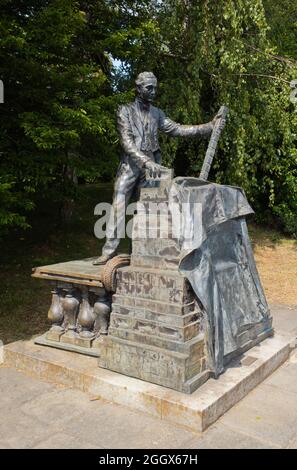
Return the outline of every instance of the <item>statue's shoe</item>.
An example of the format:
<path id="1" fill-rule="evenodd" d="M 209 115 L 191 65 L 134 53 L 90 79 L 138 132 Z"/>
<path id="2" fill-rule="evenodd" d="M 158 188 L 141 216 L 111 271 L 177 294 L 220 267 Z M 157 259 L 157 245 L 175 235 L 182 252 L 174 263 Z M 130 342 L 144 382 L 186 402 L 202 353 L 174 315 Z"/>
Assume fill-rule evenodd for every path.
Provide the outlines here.
<path id="1" fill-rule="evenodd" d="M 91 263 L 94 265 L 103 265 L 105 264 L 111 259 L 115 256 L 116 256 L 116 253 L 115 253 L 108 255 L 104 255 L 104 254 L 99 257 L 94 261 Z"/>

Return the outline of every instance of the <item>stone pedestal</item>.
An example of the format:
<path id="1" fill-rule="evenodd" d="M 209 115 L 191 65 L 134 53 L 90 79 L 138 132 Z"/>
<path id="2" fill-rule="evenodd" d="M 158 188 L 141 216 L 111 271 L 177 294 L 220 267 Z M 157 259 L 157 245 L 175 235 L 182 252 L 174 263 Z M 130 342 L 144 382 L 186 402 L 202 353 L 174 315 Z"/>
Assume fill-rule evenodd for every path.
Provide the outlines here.
<path id="1" fill-rule="evenodd" d="M 119 255 L 108 261 L 105 266 L 94 266 L 92 262 L 94 258 L 74 261 L 36 268 L 32 276 L 45 279 L 52 284 L 52 301 L 48 314 L 51 325 L 49 331 L 34 341 L 39 344 L 98 357 L 99 367 L 189 394 L 197 389 L 215 373 L 211 367 L 209 346 L 217 343 L 216 331 L 206 323 L 213 311 L 210 306 L 206 317 L 206 309 L 201 309 L 202 295 L 208 286 L 200 282 L 202 294 L 197 295 L 197 285 L 189 282 L 179 271 L 181 239 L 176 231 L 175 217 L 171 213 L 168 206 L 169 191 L 173 176 L 170 170 L 165 171 L 158 182 L 150 182 L 150 186 L 142 189 L 133 222 L 131 256 Z M 222 357 L 223 369 L 228 363 L 273 334 L 271 316 L 266 316 L 259 322 L 248 321 L 237 329 L 233 339 L 236 347 L 227 351 Z M 236 292 L 232 292 L 233 308 L 228 310 L 232 318 L 240 299 Z M 248 308 L 241 308 L 244 314 L 248 313 Z"/>
<path id="2" fill-rule="evenodd" d="M 204 335 L 200 329 L 201 311 L 188 281 L 179 274 L 178 265 L 180 252 L 178 239 L 173 238 L 171 216 L 168 210 L 168 193 L 172 175 L 169 171 L 161 179 L 158 187 L 146 188 L 141 189 L 141 194 L 133 224 L 131 265 L 117 270 L 117 290 L 113 296 L 109 332 L 108 336 L 102 341 L 99 366 L 183 392 L 190 393 L 208 379 L 209 373 L 206 369 L 204 342 Z"/>

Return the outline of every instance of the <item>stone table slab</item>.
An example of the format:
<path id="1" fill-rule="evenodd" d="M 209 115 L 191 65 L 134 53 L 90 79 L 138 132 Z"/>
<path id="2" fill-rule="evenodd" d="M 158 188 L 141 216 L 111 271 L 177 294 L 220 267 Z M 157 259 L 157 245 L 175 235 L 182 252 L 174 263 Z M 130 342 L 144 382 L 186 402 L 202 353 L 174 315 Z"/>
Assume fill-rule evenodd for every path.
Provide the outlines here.
<path id="1" fill-rule="evenodd" d="M 32 273 L 33 271 L 32 277 L 48 280 L 57 281 L 76 283 L 98 287 L 102 287 L 101 276 L 103 270 L 103 266 L 95 266 L 91 263 L 97 258 L 95 257 L 86 259 L 70 261 L 33 268 Z"/>

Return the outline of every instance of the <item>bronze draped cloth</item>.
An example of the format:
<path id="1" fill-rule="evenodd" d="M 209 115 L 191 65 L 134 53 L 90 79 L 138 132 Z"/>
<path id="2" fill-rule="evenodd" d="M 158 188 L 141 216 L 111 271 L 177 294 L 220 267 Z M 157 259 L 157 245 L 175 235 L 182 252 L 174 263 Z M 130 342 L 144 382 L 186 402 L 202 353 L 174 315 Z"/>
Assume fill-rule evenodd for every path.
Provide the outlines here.
<path id="1" fill-rule="evenodd" d="M 239 348 L 237 336 L 252 326 L 268 320 L 270 313 L 257 270 L 248 234 L 245 217 L 253 212 L 241 188 L 205 182 L 195 178 L 189 178 L 179 177 L 174 179 L 169 194 L 169 204 L 175 203 L 182 207 L 187 207 L 186 216 L 182 224 L 181 253 L 179 268 L 181 274 L 188 279 L 202 307 L 208 357 L 208 366 L 216 378 L 224 369 L 224 359 Z M 194 215 L 194 206 L 198 204 L 200 211 L 199 228 Z"/>

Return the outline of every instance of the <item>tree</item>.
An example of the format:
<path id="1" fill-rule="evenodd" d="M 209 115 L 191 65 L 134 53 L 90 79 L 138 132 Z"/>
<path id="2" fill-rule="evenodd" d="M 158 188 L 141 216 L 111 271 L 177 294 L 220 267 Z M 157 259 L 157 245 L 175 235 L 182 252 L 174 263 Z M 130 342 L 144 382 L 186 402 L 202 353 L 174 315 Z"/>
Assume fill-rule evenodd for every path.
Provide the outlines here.
<path id="1" fill-rule="evenodd" d="M 2 0 L 0 52 L 1 75 L 5 85 L 5 104 L 1 106 L 1 122 L 0 147 L 2 152 L 0 186 L 1 201 L 0 226 L 26 225 L 24 211 L 32 208 L 36 198 L 45 193 L 51 193 L 59 204 L 63 199 L 68 204 L 74 194 L 73 172 L 88 169 L 89 173 L 97 172 L 98 177 L 116 166 L 115 157 L 110 151 L 110 143 L 116 139 L 113 116 L 117 98 L 113 101 L 111 85 L 111 60 L 101 45 L 104 28 L 104 17 L 99 18 L 94 27 L 90 15 L 90 4 L 68 0 L 44 1 L 40 0 L 22 1 Z M 102 14 L 109 14 L 106 2 L 92 2 L 102 8 Z"/>
<path id="2" fill-rule="evenodd" d="M 284 60 L 291 61 L 291 59 L 297 60 L 297 50 L 296 46 L 297 30 L 297 9 L 295 0 L 282 0 L 280 3 L 273 0 L 263 0 L 266 17 L 268 25 L 269 25 L 268 36 L 272 44 L 276 46 L 278 55 L 280 53 L 279 59 Z"/>
<path id="3" fill-rule="evenodd" d="M 0 76 L 5 84 L 5 104 L 0 106 L 1 117 L 0 130 L 0 145 L 2 156 L 0 167 L 0 195 L 1 201 L 0 228 L 16 225 L 26 226 L 25 214 L 44 193 L 53 197 L 62 208 L 64 215 L 71 214 L 71 202 L 75 194 L 75 176 L 81 176 L 88 181 L 113 178 L 118 161 L 117 136 L 115 125 L 115 112 L 117 105 L 131 97 L 131 91 L 127 93 L 121 86 L 124 74 L 116 75 L 112 60 L 118 58 L 124 64 L 139 53 L 142 43 L 151 35 L 153 28 L 149 18 L 149 1 L 119 1 L 97 0 L 84 1 L 64 0 L 1 0 L 2 7 L 0 23 Z"/>

